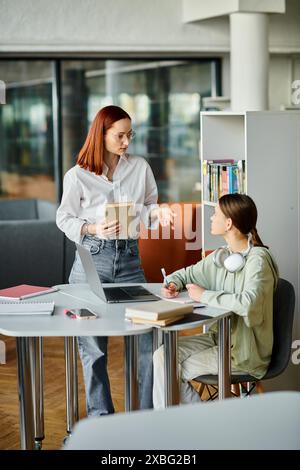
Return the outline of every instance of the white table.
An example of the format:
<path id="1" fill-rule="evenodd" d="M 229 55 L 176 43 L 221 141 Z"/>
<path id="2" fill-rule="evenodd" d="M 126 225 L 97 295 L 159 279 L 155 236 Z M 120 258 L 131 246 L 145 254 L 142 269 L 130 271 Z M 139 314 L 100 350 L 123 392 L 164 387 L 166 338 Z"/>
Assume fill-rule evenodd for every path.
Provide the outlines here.
<path id="1" fill-rule="evenodd" d="M 4 316 L 0 315 L 0 334 L 16 337 L 17 343 L 18 381 L 19 385 L 21 449 L 32 449 L 35 445 L 35 439 L 43 439 L 43 383 L 42 360 L 42 337 L 57 336 L 65 336 L 67 399 L 67 431 L 70 432 L 78 417 L 77 373 L 76 354 L 76 336 L 124 336 L 125 346 L 125 411 L 137 410 L 138 396 L 137 371 L 137 353 L 138 335 L 152 331 L 152 327 L 148 325 L 136 325 L 124 319 L 125 307 L 136 304 L 106 304 L 95 296 L 90 290 L 87 284 L 59 285 L 60 292 L 45 295 L 34 300 L 55 301 L 55 311 L 53 316 Z M 206 315 L 212 315 L 211 319 L 188 324 L 164 328 L 166 338 L 172 337 L 172 341 L 167 341 L 165 349 L 167 359 L 167 390 L 176 390 L 167 400 L 167 405 L 178 403 L 179 397 L 176 350 L 177 331 L 181 329 L 192 328 L 198 325 L 209 324 L 216 321 L 220 323 L 221 338 L 225 339 L 220 345 L 220 364 L 219 371 L 224 390 L 223 398 L 230 393 L 230 367 L 229 328 L 223 328 L 224 322 L 228 322 L 229 312 L 219 309 L 204 308 L 200 312 Z M 63 310 L 67 308 L 81 308 L 87 307 L 99 314 L 99 318 L 95 320 L 81 321 L 72 320 L 64 315 Z M 162 284 L 143 284 L 154 293 L 159 293 Z M 122 284 L 107 284 L 108 287 Z"/>
<path id="2" fill-rule="evenodd" d="M 129 411 L 138 408 L 137 354 L 138 335 L 153 331 L 151 326 L 133 324 L 124 320 L 125 306 L 130 304 L 107 304 L 103 302 L 94 295 L 86 284 L 66 285 L 59 286 L 60 291 L 55 293 L 33 298 L 27 301 L 55 301 L 55 314 L 51 316 L 19 315 L 0 315 L 0 334 L 16 337 L 17 341 L 17 352 L 20 416 L 20 436 L 22 449 L 33 449 L 37 441 L 41 441 L 44 437 L 43 414 L 43 378 L 42 337 L 59 336 L 65 337 L 66 369 L 67 399 L 67 432 L 70 433 L 74 424 L 78 419 L 77 365 L 76 360 L 76 336 L 124 336 L 125 374 L 125 409 Z M 94 312 L 99 314 L 99 318 L 94 320 L 78 321 L 68 318 L 64 313 L 64 308 L 81 308 L 90 307 Z"/>
<path id="3" fill-rule="evenodd" d="M 65 450 L 110 450 L 112 456 L 114 450 L 214 450 L 218 449 L 227 450 L 233 449 L 244 450 L 300 450 L 300 392 L 274 392 L 253 396 L 246 399 L 233 399 L 196 404 L 178 406 L 156 411 L 151 410 L 139 411 L 130 414 L 120 413 L 105 418 L 105 426 L 100 418 L 85 419 L 76 424 L 74 432 L 65 446 Z M 201 453 L 197 457 L 201 460 Z"/>

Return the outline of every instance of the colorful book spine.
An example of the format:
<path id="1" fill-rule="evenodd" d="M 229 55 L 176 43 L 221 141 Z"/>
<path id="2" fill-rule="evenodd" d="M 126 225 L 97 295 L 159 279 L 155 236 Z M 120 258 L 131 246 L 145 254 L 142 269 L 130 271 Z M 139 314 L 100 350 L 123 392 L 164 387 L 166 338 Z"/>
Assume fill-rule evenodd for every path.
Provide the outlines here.
<path id="1" fill-rule="evenodd" d="M 218 160 L 203 160 L 203 165 L 202 169 L 203 173 L 203 200 L 216 203 L 220 197 L 226 194 L 231 193 L 231 194 L 236 193 L 245 194 L 245 160 L 240 160 L 236 161 L 232 159 L 220 159 Z"/>

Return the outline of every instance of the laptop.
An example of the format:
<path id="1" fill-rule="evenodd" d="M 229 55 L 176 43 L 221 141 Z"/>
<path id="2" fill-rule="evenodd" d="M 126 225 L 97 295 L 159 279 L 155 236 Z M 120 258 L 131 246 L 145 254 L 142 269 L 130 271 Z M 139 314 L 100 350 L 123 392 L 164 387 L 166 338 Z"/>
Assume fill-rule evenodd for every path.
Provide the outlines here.
<path id="1" fill-rule="evenodd" d="M 88 284 L 95 295 L 105 302 L 110 303 L 140 302 L 152 301 L 160 299 L 149 291 L 140 285 L 117 287 L 103 287 L 95 266 L 92 256 L 89 250 L 76 243 L 76 247 L 82 263 L 83 268 L 85 272 Z"/>

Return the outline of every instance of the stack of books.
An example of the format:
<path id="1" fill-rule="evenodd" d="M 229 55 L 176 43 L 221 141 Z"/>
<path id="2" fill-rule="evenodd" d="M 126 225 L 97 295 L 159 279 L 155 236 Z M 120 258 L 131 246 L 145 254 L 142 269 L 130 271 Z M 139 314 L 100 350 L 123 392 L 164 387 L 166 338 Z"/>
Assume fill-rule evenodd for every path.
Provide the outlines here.
<path id="1" fill-rule="evenodd" d="M 130 320 L 134 323 L 141 324 L 152 324 L 155 326 L 166 326 L 182 319 L 184 316 L 193 312 L 193 305 L 191 304 L 177 305 L 172 302 L 165 300 L 160 300 L 162 301 L 149 302 L 145 304 L 126 308 L 125 318 Z"/>
<path id="2" fill-rule="evenodd" d="M 39 299 L 27 302 L 27 299 L 34 297 L 39 297 L 45 294 L 57 292 L 59 288 L 55 287 L 49 287 L 29 285 L 24 284 L 2 289 L 0 289 L 0 315 L 52 315 L 54 311 L 54 301 L 40 301 Z"/>

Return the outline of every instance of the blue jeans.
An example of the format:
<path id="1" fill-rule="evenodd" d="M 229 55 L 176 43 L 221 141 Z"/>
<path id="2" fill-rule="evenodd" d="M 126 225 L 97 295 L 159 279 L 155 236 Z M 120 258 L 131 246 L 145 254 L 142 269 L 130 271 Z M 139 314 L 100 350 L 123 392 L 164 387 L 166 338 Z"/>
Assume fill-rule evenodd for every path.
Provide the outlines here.
<path id="1" fill-rule="evenodd" d="M 83 241 L 83 246 L 89 249 L 93 257 L 96 268 L 102 283 L 146 283 L 144 273 L 141 267 L 137 240 L 101 240 L 94 237 L 86 236 Z M 78 346 L 83 368 L 86 396 L 87 416 L 99 416 L 114 413 L 114 408 L 111 395 L 109 379 L 107 369 L 107 337 L 78 337 Z M 139 358 L 138 362 L 139 372 L 139 385 L 140 409 L 153 408 L 152 394 L 153 378 L 152 355 L 152 333 L 139 335 Z M 76 252 L 75 260 L 69 278 L 69 283 L 83 283 L 87 281 L 78 253 Z"/>

